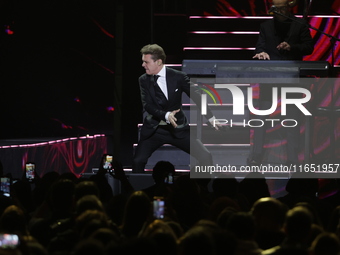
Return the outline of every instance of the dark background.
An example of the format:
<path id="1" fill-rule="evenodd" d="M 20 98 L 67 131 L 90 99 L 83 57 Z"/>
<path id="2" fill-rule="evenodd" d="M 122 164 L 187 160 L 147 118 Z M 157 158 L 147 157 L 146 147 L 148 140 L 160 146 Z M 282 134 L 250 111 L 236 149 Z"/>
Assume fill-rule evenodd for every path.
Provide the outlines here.
<path id="1" fill-rule="evenodd" d="M 114 145 L 114 154 L 126 165 L 130 165 L 132 154 L 132 145 L 137 142 L 137 124 L 142 122 L 142 112 L 138 84 L 138 78 L 143 72 L 139 50 L 144 44 L 157 43 L 164 47 L 168 56 L 168 63 L 180 64 L 183 58 L 182 48 L 185 43 L 185 20 L 188 15 L 230 15 L 225 7 L 232 6 L 241 15 L 265 15 L 270 4 L 263 0 L 251 1 L 246 0 L 222 1 L 144 0 L 127 1 L 101 0 L 22 1 L 18 0 L 0 0 L 0 126 L 0 139 L 23 139 L 29 137 L 52 137 L 81 135 L 103 133 L 111 137 Z M 339 0 L 320 0 L 313 2 L 311 13 L 324 14 L 334 14 L 335 6 L 339 6 Z M 295 10 L 302 13 L 302 0 Z"/>

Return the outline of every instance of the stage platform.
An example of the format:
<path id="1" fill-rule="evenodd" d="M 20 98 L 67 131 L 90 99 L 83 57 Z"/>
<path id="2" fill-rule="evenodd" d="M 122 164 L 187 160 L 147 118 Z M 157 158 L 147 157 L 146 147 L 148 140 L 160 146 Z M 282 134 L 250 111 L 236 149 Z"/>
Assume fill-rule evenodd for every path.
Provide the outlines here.
<path id="1" fill-rule="evenodd" d="M 34 162 L 36 165 L 36 172 L 41 177 L 48 172 L 54 171 L 61 174 L 71 172 L 79 178 L 83 177 L 87 178 L 95 174 L 98 169 L 102 155 L 111 152 L 111 138 L 103 134 L 92 135 L 77 137 L 62 137 L 13 139 L 0 140 L 0 158 L 3 168 L 3 175 L 10 175 L 15 179 L 21 179 L 24 172 L 24 167 L 26 162 Z M 144 173 L 133 173 L 131 167 L 124 167 L 124 170 L 131 184 L 135 190 L 141 190 L 153 185 L 152 170 L 152 166 L 146 168 Z M 285 194 L 284 188 L 287 180 L 267 180 L 272 196 L 276 197 Z M 113 194 L 119 194 L 121 190 L 120 182 L 111 176 L 107 175 L 108 182 L 112 188 Z M 182 169 L 176 169 L 176 176 L 184 174 L 189 174 L 189 169 L 184 168 Z M 211 190 L 211 181 L 209 187 Z"/>
<path id="2" fill-rule="evenodd" d="M 0 158 L 3 168 L 3 175 L 9 174 L 14 178 L 21 179 L 26 162 L 33 162 L 36 166 L 36 172 L 41 177 L 46 173 L 52 171 L 60 173 L 72 172 L 78 177 L 83 173 L 91 173 L 92 169 L 99 166 L 103 154 L 107 153 L 111 146 L 109 137 L 102 134 L 74 137 L 54 137 L 36 138 L 14 139 L 6 139 L 0 140 Z"/>

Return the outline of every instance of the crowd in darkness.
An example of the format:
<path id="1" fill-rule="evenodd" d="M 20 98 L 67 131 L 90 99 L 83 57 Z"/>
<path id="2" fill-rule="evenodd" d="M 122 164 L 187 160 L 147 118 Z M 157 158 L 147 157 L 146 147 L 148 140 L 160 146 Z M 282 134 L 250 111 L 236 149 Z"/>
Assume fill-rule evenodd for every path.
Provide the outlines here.
<path id="1" fill-rule="evenodd" d="M 121 183 L 121 192 L 115 195 L 107 180 L 108 173 L 101 168 L 96 175 L 78 178 L 71 173 L 48 172 L 32 184 L 23 178 L 12 184 L 10 197 L 1 196 L 0 209 L 0 234 L 18 234 L 20 242 L 16 248 L 0 247 L 0 254 L 56 255 L 73 254 L 97 254 L 151 254 L 177 255 L 198 254 L 210 255 L 227 254 L 233 255 L 260 254 L 297 254 L 332 255 L 340 254 L 339 228 L 340 210 L 340 189 L 337 180 L 330 180 L 326 186 L 329 196 L 322 197 L 314 195 L 320 190 L 317 179 L 289 179 L 286 186 L 287 194 L 278 198 L 271 197 L 266 179 L 250 175 L 240 181 L 234 178 L 192 179 L 187 173 L 177 174 L 172 163 L 160 160 L 154 167 L 152 174 L 154 185 L 140 190 L 134 189 L 119 162 L 115 162 L 113 175 Z M 153 200 L 154 196 L 165 198 L 165 217 L 156 219 L 153 215 Z M 169 173 L 176 175 L 173 183 L 163 182 Z"/>

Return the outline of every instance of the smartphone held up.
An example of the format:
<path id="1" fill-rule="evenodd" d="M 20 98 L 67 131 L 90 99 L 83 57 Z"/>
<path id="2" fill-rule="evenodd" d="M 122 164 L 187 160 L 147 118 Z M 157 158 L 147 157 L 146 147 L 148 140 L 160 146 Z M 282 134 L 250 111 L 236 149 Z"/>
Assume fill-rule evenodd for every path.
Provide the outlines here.
<path id="1" fill-rule="evenodd" d="M 17 234 L 13 234 L 3 233 L 5 234 L 0 234 L 0 248 L 5 249 L 13 249 L 17 248 L 20 243 L 19 238 Z M 2 252 L 1 254 L 3 254 Z"/>
<path id="2" fill-rule="evenodd" d="M 25 176 L 27 180 L 31 182 L 34 181 L 35 177 L 35 163 L 31 162 L 27 162 L 25 165 Z"/>
<path id="3" fill-rule="evenodd" d="M 109 173 L 113 173 L 113 155 L 109 154 L 104 154 L 103 159 L 103 169 L 107 171 Z"/>
<path id="4" fill-rule="evenodd" d="M 11 193 L 10 195 L 11 185 L 11 179 L 7 177 L 1 177 L 0 189 L 4 196 L 10 197 Z"/>
<path id="5" fill-rule="evenodd" d="M 154 197 L 153 202 L 153 215 L 155 219 L 162 219 L 164 218 L 165 210 L 165 202 L 163 197 Z"/>

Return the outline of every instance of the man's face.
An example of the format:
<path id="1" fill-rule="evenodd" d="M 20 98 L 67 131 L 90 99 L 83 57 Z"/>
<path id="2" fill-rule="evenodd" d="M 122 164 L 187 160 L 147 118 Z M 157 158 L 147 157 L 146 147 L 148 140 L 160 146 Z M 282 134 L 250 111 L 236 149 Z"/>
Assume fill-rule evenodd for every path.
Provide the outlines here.
<path id="1" fill-rule="evenodd" d="M 288 0 L 273 0 L 272 4 L 276 7 L 276 11 L 286 16 L 288 15 L 290 11 L 290 7 L 288 5 Z M 279 20 L 281 20 L 281 21 L 286 19 L 287 18 L 278 14 L 274 14 L 274 17 Z"/>
<path id="2" fill-rule="evenodd" d="M 143 66 L 145 70 L 148 75 L 156 75 L 161 70 L 162 66 L 162 62 L 161 60 L 157 60 L 155 61 L 151 58 L 151 54 L 148 54 L 144 55 L 143 53 L 142 58 L 142 66 Z"/>

